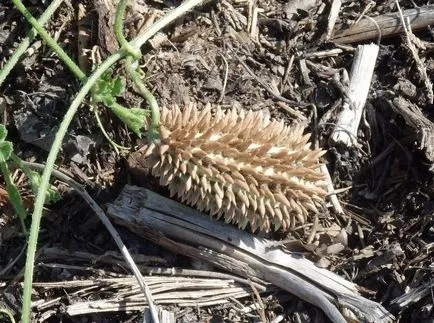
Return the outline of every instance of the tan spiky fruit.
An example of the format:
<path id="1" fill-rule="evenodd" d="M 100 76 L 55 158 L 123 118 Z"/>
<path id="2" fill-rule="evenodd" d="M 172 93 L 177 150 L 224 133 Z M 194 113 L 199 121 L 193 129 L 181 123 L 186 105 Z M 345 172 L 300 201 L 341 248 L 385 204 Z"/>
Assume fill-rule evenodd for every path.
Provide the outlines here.
<path id="1" fill-rule="evenodd" d="M 265 231 L 281 229 L 287 231 L 296 225 L 305 223 L 309 217 L 309 213 L 318 212 L 317 206 L 322 205 L 326 191 L 321 188 L 323 176 L 318 170 L 319 159 L 325 152 L 319 149 L 311 150 L 308 145 L 309 135 L 303 135 L 303 127 L 299 125 L 288 127 L 282 122 L 272 121 L 261 112 L 237 112 L 233 110 L 224 113 L 218 106 L 214 115 L 209 104 L 203 111 L 198 111 L 195 105 L 191 104 L 182 111 L 177 107 L 161 109 L 160 140 L 145 146 L 130 157 L 143 168 L 149 171 L 160 180 L 160 184 L 168 187 L 172 196 L 176 195 L 183 201 L 201 211 L 206 210 L 219 219 L 222 215 L 226 222 L 236 223 L 243 229 L 248 223 L 254 231 L 258 229 Z"/>

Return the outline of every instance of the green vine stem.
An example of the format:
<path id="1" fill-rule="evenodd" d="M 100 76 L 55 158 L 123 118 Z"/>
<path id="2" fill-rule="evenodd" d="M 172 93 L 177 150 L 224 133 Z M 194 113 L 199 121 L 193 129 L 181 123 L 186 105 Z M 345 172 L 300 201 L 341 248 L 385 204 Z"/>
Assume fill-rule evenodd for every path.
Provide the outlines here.
<path id="1" fill-rule="evenodd" d="M 31 187 L 34 194 L 36 194 L 39 190 L 39 183 L 40 175 L 29 168 L 24 161 L 17 156 L 14 152 L 12 152 L 10 158 L 11 161 L 22 170 L 27 177 L 30 181 Z M 53 202 L 60 198 L 60 195 L 50 188 L 46 193 L 49 197 L 49 202 Z"/>
<path id="2" fill-rule="evenodd" d="M 118 5 L 117 8 L 115 18 L 115 27 L 114 29 L 115 35 L 121 47 L 136 59 L 138 60 L 142 57 L 140 50 L 132 48 L 125 38 L 122 31 L 123 29 L 123 23 L 122 23 L 128 0 L 120 0 Z"/>
<path id="3" fill-rule="evenodd" d="M 17 188 L 13 182 L 8 166 L 6 161 L 2 160 L 0 162 L 0 170 L 3 175 L 10 201 L 14 208 L 20 220 L 24 234 L 27 235 L 27 230 L 24 221 L 27 215 L 20 195 Z"/>
<path id="4" fill-rule="evenodd" d="M 57 43 L 45 30 L 41 24 L 36 20 L 23 4 L 20 0 L 11 0 L 14 5 L 32 26 L 46 43 L 64 62 L 77 78 L 81 81 L 85 80 L 86 76 L 81 70 L 78 66 L 69 56 Z"/>
<path id="5" fill-rule="evenodd" d="M 125 147 L 121 145 L 120 145 L 113 141 L 105 130 L 100 117 L 99 116 L 98 110 L 96 106 L 92 106 L 92 110 L 94 111 L 95 120 L 96 119 L 100 129 L 107 140 L 112 146 L 118 156 L 119 154 L 119 149 L 125 150 L 129 150 L 130 149 L 129 147 Z"/>
<path id="6" fill-rule="evenodd" d="M 64 0 L 54 0 L 49 6 L 37 22 L 41 26 L 36 26 L 30 30 L 27 36 L 19 46 L 0 72 L 0 86 L 20 58 L 31 42 L 38 33 L 35 27 L 42 33 L 41 35 L 42 39 L 48 43 L 55 43 L 48 34 L 43 35 L 43 26 L 57 8 Z M 70 57 L 65 53 L 65 56 L 58 51 L 55 52 L 59 54 L 59 58 L 64 61 L 71 70 L 72 73 L 82 81 L 86 74 L 72 61 L 67 59 Z M 112 140 L 110 138 L 106 132 L 97 113 L 95 115 L 98 124 L 103 134 L 119 155 L 119 148 L 124 149 L 129 149 L 118 145 Z M 140 52 L 134 51 L 123 37 L 122 43 L 125 49 L 131 54 L 137 55 L 141 56 Z M 122 18 L 124 12 L 126 7 L 126 0 L 119 4 L 123 6 L 116 16 L 118 20 Z M 16 7 L 28 13 L 26 17 L 31 24 L 34 19 L 25 7 Z M 122 36 L 122 20 L 116 22 L 119 27 L 117 29 L 117 34 Z"/>
<path id="7" fill-rule="evenodd" d="M 43 207 L 45 200 L 45 193 L 49 186 L 50 177 L 59 151 L 64 137 L 71 122 L 79 106 L 100 76 L 112 65 L 117 61 L 122 58 L 122 52 L 116 52 L 104 61 L 94 73 L 86 81 L 69 108 L 64 117 L 57 132 L 53 143 L 46 161 L 46 167 L 41 177 L 40 188 L 36 198 L 30 231 L 26 260 L 24 280 L 22 314 L 21 319 L 22 323 L 29 323 L 30 319 L 31 298 L 34 264 L 39 229 L 41 220 Z"/>
<path id="8" fill-rule="evenodd" d="M 46 167 L 42 175 L 39 191 L 36 198 L 29 238 L 26 261 L 23 294 L 23 302 L 21 319 L 22 323 L 29 323 L 30 319 L 31 300 L 31 296 L 33 277 L 34 263 L 40 225 L 45 197 L 45 193 L 49 186 L 50 177 L 59 151 L 64 137 L 74 116 L 82 102 L 100 76 L 119 60 L 126 56 L 125 50 L 121 49 L 107 58 L 92 74 L 86 81 L 71 104 L 62 121 L 48 156 L 46 163 Z M 133 48 L 139 49 L 151 37 L 160 30 L 185 13 L 201 3 L 203 0 L 188 0 L 164 16 L 130 43 Z M 17 0 L 11 0 L 16 2 Z"/>
<path id="9" fill-rule="evenodd" d="M 159 135 L 158 134 L 158 128 L 160 120 L 160 112 L 158 104 L 153 94 L 149 91 L 141 80 L 140 75 L 133 67 L 133 59 L 131 55 L 126 58 L 126 70 L 128 74 L 135 84 L 140 93 L 147 101 L 150 107 L 151 113 L 151 122 L 149 126 L 148 133 L 148 140 L 152 141 L 157 139 Z"/>
<path id="10" fill-rule="evenodd" d="M 0 73 L 0 87 L 6 78 L 17 63 L 21 57 L 30 45 L 30 44 L 37 34 L 36 30 L 33 27 L 27 34 L 20 44 L 14 52 L 13 54 L 4 65 Z M 42 27 L 53 14 L 63 1 L 64 0 L 53 0 L 44 12 L 39 18 L 38 22 Z"/>
<path id="11" fill-rule="evenodd" d="M 122 21 L 128 0 L 120 0 L 117 8 L 115 20 L 115 34 L 119 43 L 130 55 L 126 59 L 126 70 L 130 78 L 132 79 L 140 93 L 147 101 L 150 107 L 151 113 L 151 123 L 148 130 L 148 140 L 152 141 L 158 138 L 158 128 L 160 117 L 159 106 L 153 94 L 149 91 L 141 80 L 140 75 L 133 67 L 133 58 L 138 61 L 142 56 L 140 51 L 132 48 L 125 38 L 122 31 Z"/>
<path id="12" fill-rule="evenodd" d="M 12 152 L 10 158 L 26 175 L 29 178 L 31 178 L 31 172 L 32 172 L 30 168 L 17 156 L 14 152 Z"/>

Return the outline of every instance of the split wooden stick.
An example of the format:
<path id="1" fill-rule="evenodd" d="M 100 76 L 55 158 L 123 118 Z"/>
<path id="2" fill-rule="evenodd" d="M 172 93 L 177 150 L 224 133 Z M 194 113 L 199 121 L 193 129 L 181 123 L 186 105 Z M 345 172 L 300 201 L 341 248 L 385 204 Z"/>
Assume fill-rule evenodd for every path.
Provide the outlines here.
<path id="1" fill-rule="evenodd" d="M 348 28 L 341 24 L 336 26 L 334 35 L 331 40 L 337 43 L 342 44 L 354 43 L 369 40 L 395 36 L 404 33 L 404 27 L 399 11 L 378 16 L 373 18 L 367 17 L 363 18 L 360 22 Z M 418 8 L 405 10 L 403 12 L 404 21 L 409 20 L 411 28 L 414 31 L 422 29 L 434 24 L 434 5 L 429 5 Z"/>
<path id="2" fill-rule="evenodd" d="M 348 146 L 354 146 L 357 141 L 357 132 L 368 94 L 379 49 L 378 45 L 372 44 L 367 45 L 359 45 L 356 51 L 350 75 L 350 83 L 346 99 L 344 103 L 343 108 L 339 115 L 333 132 L 330 138 L 332 145 L 341 144 Z"/>
<path id="3" fill-rule="evenodd" d="M 358 286 L 327 270 L 318 267 L 312 262 L 295 253 L 283 249 L 279 246 L 272 246 L 272 241 L 256 237 L 246 232 L 229 225 L 216 221 L 192 209 L 145 189 L 127 185 L 116 201 L 108 206 L 108 213 L 115 221 L 151 241 L 182 254 L 209 262 L 221 268 L 241 276 L 246 276 L 253 281 L 260 280 L 265 280 L 321 308 L 333 322 L 344 322 L 350 318 L 354 321 L 389 322 L 393 321 L 393 316 L 379 304 L 369 300 L 360 295 L 358 291 Z"/>

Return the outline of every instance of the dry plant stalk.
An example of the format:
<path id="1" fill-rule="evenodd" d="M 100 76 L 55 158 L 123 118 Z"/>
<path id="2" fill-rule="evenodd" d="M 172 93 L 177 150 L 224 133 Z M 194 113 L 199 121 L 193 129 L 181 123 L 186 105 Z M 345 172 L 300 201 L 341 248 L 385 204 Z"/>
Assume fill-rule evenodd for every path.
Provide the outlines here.
<path id="1" fill-rule="evenodd" d="M 326 192 L 322 187 L 323 176 L 319 169 L 319 158 L 326 152 L 320 149 L 310 150 L 308 142 L 310 135 L 303 135 L 304 128 L 299 124 L 289 127 L 282 121 L 270 121 L 269 117 L 260 112 L 238 112 L 234 109 L 225 113 L 218 106 L 214 115 L 209 104 L 200 112 L 193 103 L 182 111 L 176 106 L 171 109 L 163 108 L 161 112 L 160 129 L 160 140 L 146 145 L 138 151 L 130 155 L 129 164 L 138 171 L 143 170 L 159 178 L 160 184 L 169 188 L 171 196 L 177 195 L 183 202 L 196 207 L 200 211 L 206 210 L 218 218 L 223 217 L 227 223 L 236 223 L 243 229 L 249 224 L 253 231 L 260 230 L 265 231 L 282 229 L 288 231 L 296 224 L 305 224 L 309 217 L 309 211 L 318 213 L 318 206 L 322 206 Z"/>

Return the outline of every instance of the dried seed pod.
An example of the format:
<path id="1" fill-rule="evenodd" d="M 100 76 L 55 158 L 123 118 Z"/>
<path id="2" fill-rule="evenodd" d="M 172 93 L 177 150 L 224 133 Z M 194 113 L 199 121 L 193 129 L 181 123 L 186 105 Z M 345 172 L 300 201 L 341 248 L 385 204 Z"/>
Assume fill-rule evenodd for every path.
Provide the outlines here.
<path id="1" fill-rule="evenodd" d="M 172 196 L 176 195 L 183 201 L 201 211 L 205 210 L 218 218 L 223 216 L 226 222 L 236 223 L 243 229 L 248 223 L 254 231 L 258 229 L 265 231 L 282 229 L 286 231 L 298 224 L 303 224 L 308 220 L 309 212 L 318 212 L 317 207 L 321 204 L 326 193 L 321 187 L 323 176 L 318 170 L 319 159 L 325 152 L 319 149 L 311 150 L 308 145 L 309 135 L 303 135 L 303 127 L 299 125 L 288 127 L 282 122 L 272 121 L 261 112 L 239 112 L 232 110 L 224 113 L 218 106 L 213 116 L 210 104 L 203 111 L 198 111 L 195 105 L 191 104 L 182 111 L 176 106 L 171 109 L 163 108 L 161 112 L 160 129 L 160 140 L 149 144 L 130 156 L 130 164 L 148 172 L 160 179 L 160 184 L 168 187 Z"/>

